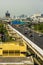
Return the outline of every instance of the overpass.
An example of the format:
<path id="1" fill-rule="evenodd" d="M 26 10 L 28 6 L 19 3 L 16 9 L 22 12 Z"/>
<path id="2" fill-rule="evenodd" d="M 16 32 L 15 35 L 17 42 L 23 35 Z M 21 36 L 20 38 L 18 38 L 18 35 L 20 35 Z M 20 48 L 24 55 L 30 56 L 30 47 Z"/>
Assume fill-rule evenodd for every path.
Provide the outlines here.
<path id="1" fill-rule="evenodd" d="M 19 36 L 23 38 L 23 39 L 26 43 L 28 51 L 29 54 L 29 50 L 31 52 L 30 55 L 31 55 L 35 58 L 34 59 L 36 63 L 37 61 L 38 65 L 43 65 L 43 50 L 30 40 L 23 35 L 18 31 L 8 24 L 9 27 L 14 31 L 19 34 Z"/>

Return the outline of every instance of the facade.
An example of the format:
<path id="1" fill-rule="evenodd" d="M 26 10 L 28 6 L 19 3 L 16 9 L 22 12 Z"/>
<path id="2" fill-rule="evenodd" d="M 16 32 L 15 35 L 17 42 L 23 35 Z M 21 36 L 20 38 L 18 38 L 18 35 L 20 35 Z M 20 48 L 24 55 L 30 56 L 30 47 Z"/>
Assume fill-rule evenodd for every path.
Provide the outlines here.
<path id="1" fill-rule="evenodd" d="M 26 54 L 26 45 L 25 44 L 21 44 L 18 42 L 5 42 L 7 43 L 0 44 L 0 56 L 5 57 L 25 57 L 26 56 L 25 52 Z"/>

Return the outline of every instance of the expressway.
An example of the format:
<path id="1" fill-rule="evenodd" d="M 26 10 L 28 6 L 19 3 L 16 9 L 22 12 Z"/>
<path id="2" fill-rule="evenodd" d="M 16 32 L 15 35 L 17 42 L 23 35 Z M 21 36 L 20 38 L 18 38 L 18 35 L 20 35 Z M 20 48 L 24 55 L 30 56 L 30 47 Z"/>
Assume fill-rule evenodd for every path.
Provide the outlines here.
<path id="1" fill-rule="evenodd" d="M 18 27 L 16 26 L 13 27 L 16 29 L 24 35 L 33 42 L 37 45 L 43 50 L 43 36 L 41 37 L 40 38 L 39 34 L 32 31 L 32 33 L 31 31 L 32 37 L 30 37 L 30 33 L 28 28 L 27 34 L 25 34 L 25 28 L 27 27 L 21 26 Z"/>

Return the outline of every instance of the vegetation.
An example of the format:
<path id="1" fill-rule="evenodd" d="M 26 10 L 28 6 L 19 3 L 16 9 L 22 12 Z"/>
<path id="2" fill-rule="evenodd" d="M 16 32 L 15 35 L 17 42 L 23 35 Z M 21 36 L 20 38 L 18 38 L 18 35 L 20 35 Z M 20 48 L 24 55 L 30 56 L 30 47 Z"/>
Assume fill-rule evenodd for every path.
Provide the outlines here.
<path id="1" fill-rule="evenodd" d="M 35 24 L 33 25 L 34 29 L 35 30 L 43 33 L 43 23 L 38 23 L 40 24 Z"/>
<path id="2" fill-rule="evenodd" d="M 34 20 L 32 19 L 30 17 L 26 19 L 29 20 L 31 22 Z"/>
<path id="3" fill-rule="evenodd" d="M 4 42 L 13 41 L 11 37 L 8 35 L 8 30 L 7 32 L 6 27 L 3 26 L 5 25 L 1 23 L 0 26 L 0 41 Z"/>
<path id="4" fill-rule="evenodd" d="M 31 22 L 28 22 L 28 27 L 32 29 L 32 28 L 36 31 L 43 33 L 43 23 L 32 24 Z"/>

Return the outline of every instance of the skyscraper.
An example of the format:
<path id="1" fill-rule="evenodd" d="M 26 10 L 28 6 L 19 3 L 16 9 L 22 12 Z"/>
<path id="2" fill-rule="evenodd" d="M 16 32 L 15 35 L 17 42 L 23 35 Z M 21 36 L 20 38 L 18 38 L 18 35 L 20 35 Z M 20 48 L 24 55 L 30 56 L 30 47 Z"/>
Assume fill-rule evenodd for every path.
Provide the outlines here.
<path id="1" fill-rule="evenodd" d="M 10 17 L 10 13 L 7 11 L 5 14 L 6 17 Z"/>

